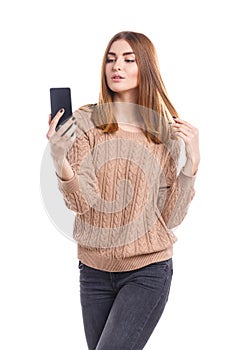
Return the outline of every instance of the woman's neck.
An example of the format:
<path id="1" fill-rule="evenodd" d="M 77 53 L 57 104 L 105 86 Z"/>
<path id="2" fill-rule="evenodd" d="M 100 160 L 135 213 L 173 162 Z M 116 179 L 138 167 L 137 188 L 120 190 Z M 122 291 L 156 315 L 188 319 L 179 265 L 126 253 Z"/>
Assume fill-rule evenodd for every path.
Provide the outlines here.
<path id="1" fill-rule="evenodd" d="M 115 93 L 113 103 L 113 108 L 114 114 L 116 118 L 120 128 L 129 131 L 138 131 L 138 129 L 144 129 L 144 123 L 140 113 L 138 102 L 138 89 L 127 91 L 123 93 Z"/>
<path id="2" fill-rule="evenodd" d="M 120 128 L 130 130 L 128 131 L 133 131 L 136 129 L 140 128 L 144 128 L 144 123 L 140 113 L 138 104 L 125 102 L 113 102 L 113 111 L 118 123 Z"/>
<path id="3" fill-rule="evenodd" d="M 138 88 L 132 90 L 121 92 L 123 93 L 115 93 L 113 99 L 114 102 L 118 102 L 129 103 L 137 104 L 138 102 Z"/>

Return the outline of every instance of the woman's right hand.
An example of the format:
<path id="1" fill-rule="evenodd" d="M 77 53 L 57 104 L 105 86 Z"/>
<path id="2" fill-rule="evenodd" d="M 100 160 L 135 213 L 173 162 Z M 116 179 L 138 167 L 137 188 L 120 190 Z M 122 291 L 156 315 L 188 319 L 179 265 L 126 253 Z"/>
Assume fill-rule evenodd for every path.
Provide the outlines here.
<path id="1" fill-rule="evenodd" d="M 60 109 L 57 113 L 55 117 L 51 120 L 51 115 L 49 115 L 49 129 L 46 135 L 50 143 L 51 155 L 55 163 L 62 163 L 65 159 L 68 151 L 72 145 L 75 140 L 76 136 L 76 130 L 77 126 L 76 123 L 76 119 L 74 116 L 68 119 L 64 124 L 60 126 L 58 130 L 56 130 L 57 125 L 59 120 L 64 113 L 64 109 Z"/>

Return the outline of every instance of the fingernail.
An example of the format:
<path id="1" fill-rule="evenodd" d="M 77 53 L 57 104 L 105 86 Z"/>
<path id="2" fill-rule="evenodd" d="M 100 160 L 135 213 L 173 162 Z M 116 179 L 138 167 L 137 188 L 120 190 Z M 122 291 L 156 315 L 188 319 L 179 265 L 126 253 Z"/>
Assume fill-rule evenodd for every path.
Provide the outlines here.
<path id="1" fill-rule="evenodd" d="M 64 111 L 63 107 L 62 110 L 61 108 L 59 112 L 61 113 L 65 112 Z"/>

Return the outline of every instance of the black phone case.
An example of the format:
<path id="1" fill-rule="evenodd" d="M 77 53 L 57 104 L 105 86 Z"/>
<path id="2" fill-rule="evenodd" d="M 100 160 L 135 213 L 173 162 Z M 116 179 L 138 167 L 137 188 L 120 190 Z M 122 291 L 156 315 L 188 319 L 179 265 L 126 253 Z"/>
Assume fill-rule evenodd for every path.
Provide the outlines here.
<path id="1" fill-rule="evenodd" d="M 51 118 L 53 119 L 59 110 L 63 108 L 65 109 L 65 111 L 61 118 L 60 118 L 58 123 L 56 129 L 61 125 L 65 123 L 72 115 L 72 107 L 71 92 L 70 88 L 66 87 L 64 88 L 50 88 L 50 93 L 51 113 Z"/>

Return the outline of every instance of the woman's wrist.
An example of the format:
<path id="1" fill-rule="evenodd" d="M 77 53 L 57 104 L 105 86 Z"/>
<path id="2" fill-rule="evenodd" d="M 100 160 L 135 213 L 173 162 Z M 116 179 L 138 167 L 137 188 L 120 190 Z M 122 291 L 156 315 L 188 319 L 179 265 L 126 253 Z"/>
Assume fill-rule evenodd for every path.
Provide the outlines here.
<path id="1" fill-rule="evenodd" d="M 54 164 L 56 171 L 57 176 L 63 181 L 68 181 L 72 179 L 74 175 L 73 169 L 72 168 L 66 158 L 64 159 L 54 160 Z"/>
<path id="2" fill-rule="evenodd" d="M 198 170 L 199 163 L 193 163 L 190 161 L 188 159 L 182 170 L 183 173 L 188 176 L 195 176 Z"/>

